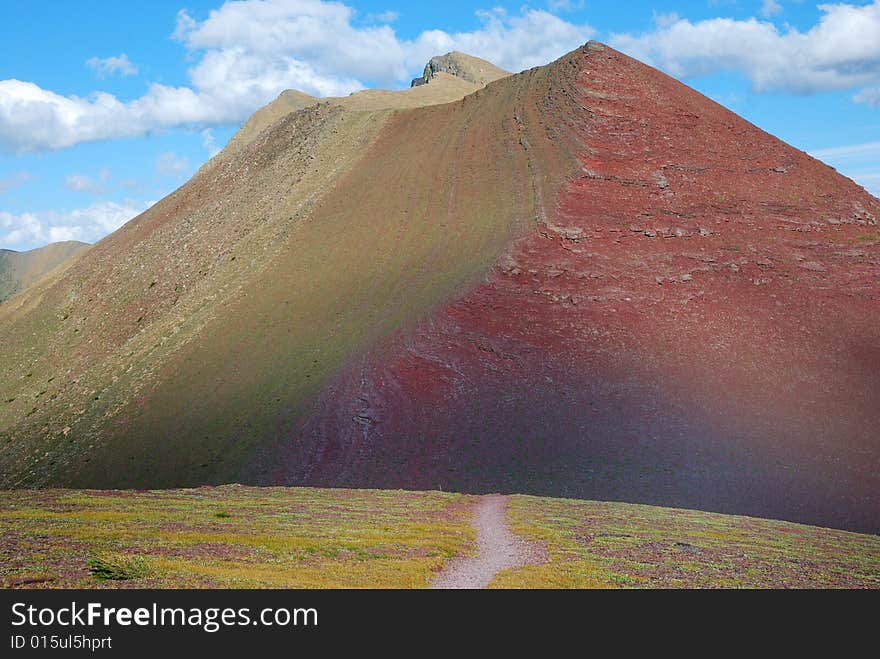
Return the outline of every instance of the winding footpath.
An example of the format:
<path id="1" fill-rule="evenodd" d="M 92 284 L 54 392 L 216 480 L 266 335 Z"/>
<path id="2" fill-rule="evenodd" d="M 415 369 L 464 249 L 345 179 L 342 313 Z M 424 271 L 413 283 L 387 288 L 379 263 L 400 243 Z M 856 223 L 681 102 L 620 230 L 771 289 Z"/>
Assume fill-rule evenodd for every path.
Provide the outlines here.
<path id="1" fill-rule="evenodd" d="M 506 517 L 508 497 L 501 495 L 489 495 L 480 497 L 474 509 L 473 524 L 477 532 L 477 556 L 456 558 L 430 583 L 433 589 L 474 589 L 485 588 L 497 573 L 505 569 L 546 562 L 546 553 L 539 543 L 527 541 L 513 534 L 507 526 Z"/>

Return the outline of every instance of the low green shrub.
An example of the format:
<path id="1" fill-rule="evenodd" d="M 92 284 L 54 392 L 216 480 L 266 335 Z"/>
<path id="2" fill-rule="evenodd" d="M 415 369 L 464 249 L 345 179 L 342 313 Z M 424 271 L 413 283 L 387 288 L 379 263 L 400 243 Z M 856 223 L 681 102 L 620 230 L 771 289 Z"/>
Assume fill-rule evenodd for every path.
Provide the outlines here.
<path id="1" fill-rule="evenodd" d="M 87 565 L 92 575 L 99 579 L 106 580 L 131 580 L 146 577 L 150 572 L 147 561 L 140 556 L 110 555 L 94 556 L 87 560 Z"/>

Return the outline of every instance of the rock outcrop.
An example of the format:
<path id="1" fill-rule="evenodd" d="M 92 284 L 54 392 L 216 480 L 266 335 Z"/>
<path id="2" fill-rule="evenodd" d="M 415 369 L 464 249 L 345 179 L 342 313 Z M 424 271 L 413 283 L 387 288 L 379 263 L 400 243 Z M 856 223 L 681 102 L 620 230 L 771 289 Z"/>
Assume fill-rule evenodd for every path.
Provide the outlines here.
<path id="1" fill-rule="evenodd" d="M 413 79 L 410 87 L 416 87 L 428 84 L 437 77 L 437 73 L 444 73 L 473 83 L 481 87 L 511 74 L 484 60 L 455 51 L 443 55 L 432 57 L 427 64 L 421 77 Z"/>

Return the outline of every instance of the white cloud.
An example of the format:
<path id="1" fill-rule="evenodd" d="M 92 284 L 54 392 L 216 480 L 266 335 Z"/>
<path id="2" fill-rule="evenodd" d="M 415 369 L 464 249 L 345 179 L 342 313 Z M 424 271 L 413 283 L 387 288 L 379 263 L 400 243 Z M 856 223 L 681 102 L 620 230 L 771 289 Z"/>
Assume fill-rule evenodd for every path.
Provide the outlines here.
<path id="1" fill-rule="evenodd" d="M 783 8 L 781 4 L 775 0 L 763 0 L 760 12 L 762 17 L 769 18 L 782 12 Z"/>
<path id="2" fill-rule="evenodd" d="M 880 161 L 880 142 L 876 141 L 861 144 L 847 145 L 818 149 L 810 151 L 811 155 L 833 166 L 863 186 L 874 195 L 880 195 L 880 176 L 877 172 L 877 166 Z"/>
<path id="3" fill-rule="evenodd" d="M 813 156 L 820 159 L 861 156 L 873 157 L 880 161 L 880 142 L 871 142 L 861 144 L 841 146 L 815 150 L 810 152 Z"/>
<path id="4" fill-rule="evenodd" d="M 0 193 L 1 193 L 20 186 L 24 184 L 33 178 L 29 172 L 25 171 L 21 171 L 2 178 L 0 178 Z"/>
<path id="5" fill-rule="evenodd" d="M 178 12 L 175 24 L 175 29 L 171 36 L 174 40 L 184 40 L 189 32 L 195 29 L 198 24 L 196 20 L 191 17 L 186 9 L 181 9 Z"/>
<path id="6" fill-rule="evenodd" d="M 144 189 L 144 185 L 138 179 L 134 178 L 125 178 L 119 182 L 119 187 L 126 190 L 133 191 L 137 190 L 141 191 Z"/>
<path id="7" fill-rule="evenodd" d="M 873 173 L 862 173 L 853 175 L 853 180 L 863 186 L 868 192 L 877 197 L 880 198 L 880 172 L 875 172 Z"/>
<path id="8" fill-rule="evenodd" d="M 120 203 L 108 201 L 101 201 L 84 208 L 67 212 L 51 211 L 16 214 L 0 211 L 0 246 L 16 249 L 28 249 L 49 243 L 66 240 L 78 240 L 86 242 L 93 242 L 105 236 L 148 208 L 152 202 L 138 202 L 128 201 Z"/>
<path id="9" fill-rule="evenodd" d="M 212 129 L 208 128 L 201 131 L 202 145 L 208 153 L 210 157 L 214 157 L 221 150 L 217 145 Z"/>
<path id="10" fill-rule="evenodd" d="M 103 167 L 96 178 L 87 175 L 79 174 L 71 174 L 65 178 L 65 185 L 69 190 L 77 192 L 86 192 L 94 194 L 100 193 L 106 190 L 106 184 L 110 179 L 112 175 L 109 169 Z"/>
<path id="11" fill-rule="evenodd" d="M 880 0 L 865 5 L 839 4 L 820 4 L 822 15 L 818 23 L 805 33 L 789 27 L 781 30 L 771 23 L 753 18 L 746 20 L 717 18 L 695 22 L 683 19 L 641 35 L 618 34 L 611 36 L 611 44 L 637 58 L 654 64 L 680 78 L 691 78 L 726 70 L 740 71 L 749 78 L 756 91 L 778 90 L 801 93 L 848 89 L 877 84 L 880 80 Z"/>
<path id="12" fill-rule="evenodd" d="M 75 96 L 66 97 L 43 89 L 32 83 L 11 79 L 0 81 L 0 144 L 8 150 L 19 152 L 62 148 L 85 142 L 146 134 L 150 131 L 211 121 L 230 121 L 235 119 L 233 112 L 204 103 L 190 88 L 173 88 L 155 84 L 150 87 L 146 95 L 129 103 L 122 103 L 112 95 L 99 92 L 86 99 Z"/>
<path id="13" fill-rule="evenodd" d="M 130 61 L 127 55 L 123 54 L 106 58 L 101 58 L 93 57 L 87 60 L 86 64 L 97 73 L 98 77 L 102 79 L 109 75 L 116 73 L 124 77 L 134 75 L 138 73 L 138 67 Z"/>
<path id="14" fill-rule="evenodd" d="M 864 89 L 853 98 L 854 102 L 863 103 L 876 108 L 880 108 L 880 87 L 874 87 L 872 88 Z"/>
<path id="15" fill-rule="evenodd" d="M 353 9 L 341 3 L 316 0 L 271 0 L 259 2 L 247 0 L 227 3 L 210 13 L 206 21 L 196 22 L 185 12 L 179 14 L 175 35 L 191 49 L 207 50 L 209 55 L 220 53 L 223 61 L 230 62 L 243 55 L 271 66 L 273 70 L 286 70 L 293 62 L 297 69 L 306 67 L 311 75 L 325 80 L 356 79 L 373 79 L 386 82 L 405 77 L 405 72 L 400 69 L 402 58 L 401 46 L 392 28 L 386 25 L 357 28 L 352 25 Z"/>
<path id="16" fill-rule="evenodd" d="M 411 42 L 404 42 L 406 71 L 420 70 L 431 56 L 457 50 L 485 59 L 505 69 L 515 72 L 547 63 L 580 46 L 596 33 L 590 25 L 575 25 L 545 11 L 523 9 L 519 15 L 510 15 L 500 8 L 476 13 L 483 23 L 482 29 L 470 32 L 450 33 L 438 30 L 425 31 Z"/>
<path id="17" fill-rule="evenodd" d="M 575 11 L 583 9 L 585 4 L 584 0 L 548 0 L 547 3 L 548 8 L 552 11 L 564 12 Z"/>
<path id="18" fill-rule="evenodd" d="M 190 166 L 189 161 L 186 157 L 180 156 L 173 152 L 164 152 L 157 158 L 155 167 L 158 174 L 163 177 L 170 178 L 180 178 L 188 172 Z"/>
<path id="19" fill-rule="evenodd" d="M 664 29 L 669 27 L 680 20 L 680 15 L 674 12 L 667 13 L 657 12 L 656 9 L 653 13 L 653 23 L 659 28 Z"/>
<path id="20" fill-rule="evenodd" d="M 392 10 L 388 10 L 383 12 L 375 14 L 369 14 L 365 20 L 383 23 L 392 23 L 396 21 L 400 18 L 400 13 Z"/>
<path id="21" fill-rule="evenodd" d="M 500 10 L 479 13 L 481 28 L 468 32 L 425 31 L 412 40 L 401 40 L 389 25 L 354 26 L 354 10 L 342 3 L 317 0 L 241 0 L 227 2 L 200 21 L 181 10 L 172 37 L 184 43 L 196 61 L 188 73 L 191 85 L 179 88 L 153 83 L 142 97 L 126 103 L 107 93 L 96 92 L 86 97 L 60 95 L 30 82 L 11 79 L 0 81 L 0 147 L 16 152 L 64 148 L 82 142 L 143 135 L 152 131 L 174 128 L 203 128 L 240 122 L 285 89 L 294 88 L 316 96 L 343 96 L 373 84 L 384 86 L 405 85 L 431 56 L 457 49 L 484 58 L 513 72 L 548 62 L 586 42 L 594 33 L 591 27 L 567 22 L 545 11 L 525 9 L 510 15 Z"/>
<path id="22" fill-rule="evenodd" d="M 90 177 L 85 175 L 73 174 L 65 177 L 65 186 L 72 191 L 81 192 L 90 192 L 95 190 L 95 184 Z"/>

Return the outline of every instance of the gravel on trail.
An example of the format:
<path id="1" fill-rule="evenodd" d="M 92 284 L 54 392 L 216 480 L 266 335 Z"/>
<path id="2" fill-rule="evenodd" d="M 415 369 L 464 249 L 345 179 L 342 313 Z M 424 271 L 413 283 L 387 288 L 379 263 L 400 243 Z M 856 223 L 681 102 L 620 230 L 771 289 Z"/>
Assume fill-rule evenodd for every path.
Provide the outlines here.
<path id="1" fill-rule="evenodd" d="M 431 587 L 435 589 L 474 589 L 485 588 L 497 573 L 505 569 L 532 564 L 546 563 L 546 552 L 540 543 L 527 541 L 511 532 L 507 526 L 506 517 L 508 497 L 501 495 L 487 495 L 480 498 L 474 509 L 473 525 L 477 531 L 477 556 L 456 558 L 432 581 Z"/>

